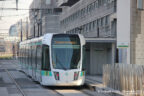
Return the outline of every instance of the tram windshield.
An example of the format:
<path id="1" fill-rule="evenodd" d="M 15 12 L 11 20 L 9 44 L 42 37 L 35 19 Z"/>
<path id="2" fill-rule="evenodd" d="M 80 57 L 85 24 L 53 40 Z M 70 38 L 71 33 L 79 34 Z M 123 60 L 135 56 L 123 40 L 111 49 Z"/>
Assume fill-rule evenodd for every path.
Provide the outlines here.
<path id="1" fill-rule="evenodd" d="M 80 49 L 81 49 L 80 46 L 80 40 L 78 36 L 76 35 L 71 35 L 65 34 L 63 35 L 55 35 L 53 36 L 52 45 L 52 60 L 53 68 L 56 69 L 62 69 L 66 70 L 71 69 L 76 69 L 80 67 L 80 56 L 81 58 L 80 52 L 81 54 Z"/>

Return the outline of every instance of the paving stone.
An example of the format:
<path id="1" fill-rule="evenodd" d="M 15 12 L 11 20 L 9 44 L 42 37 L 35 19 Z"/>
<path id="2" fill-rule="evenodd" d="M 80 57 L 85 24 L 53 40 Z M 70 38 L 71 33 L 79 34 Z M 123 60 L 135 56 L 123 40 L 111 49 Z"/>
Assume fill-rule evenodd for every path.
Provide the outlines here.
<path id="1" fill-rule="evenodd" d="M 7 88 L 3 87 L 0 87 L 0 96 L 9 96 L 8 91 L 7 93 Z"/>

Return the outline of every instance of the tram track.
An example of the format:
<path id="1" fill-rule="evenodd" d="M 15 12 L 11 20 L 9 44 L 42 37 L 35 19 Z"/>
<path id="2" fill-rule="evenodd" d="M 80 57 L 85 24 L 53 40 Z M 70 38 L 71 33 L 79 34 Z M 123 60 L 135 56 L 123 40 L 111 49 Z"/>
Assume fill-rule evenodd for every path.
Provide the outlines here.
<path id="1" fill-rule="evenodd" d="M 60 89 L 56 87 L 57 88 L 53 88 L 49 87 L 47 88 L 43 88 L 45 89 L 49 89 L 55 93 L 56 95 L 57 96 L 78 96 L 76 95 L 72 94 L 75 93 L 79 92 L 80 95 L 79 96 L 93 96 L 84 92 L 80 89 L 76 87 L 72 88 L 66 87 L 68 88 L 62 87 Z M 10 72 L 11 70 L 6 68 L 4 65 L 6 64 L 1 64 L 0 68 L 1 66 L 1 70 L 2 69 L 5 71 L 12 82 L 16 87 L 16 89 L 17 89 L 19 94 L 21 94 L 21 96 L 27 96 L 27 95 L 23 90 L 20 84 L 18 84 L 18 83 L 15 79 L 14 75 Z M 73 91 L 73 93 L 70 92 Z"/>
<path id="2" fill-rule="evenodd" d="M 69 92 L 69 95 L 70 93 L 69 91 L 71 90 L 72 91 L 75 93 L 78 92 L 80 92 L 80 94 L 83 94 L 79 96 L 93 96 L 89 94 L 87 94 L 87 93 L 82 91 L 81 89 L 77 88 L 68 88 L 70 87 L 66 88 L 62 88 L 64 87 L 58 88 L 57 87 L 55 88 L 47 87 L 49 88 L 44 87 L 47 89 L 49 89 L 53 91 L 53 92 L 59 96 L 70 96 L 66 94 L 64 94 Z M 23 91 L 21 87 L 14 78 L 13 76 L 9 71 L 9 69 L 4 69 L 4 70 L 8 75 L 8 76 L 12 81 L 16 87 L 18 91 L 19 91 L 22 96 L 27 96 L 24 91 Z M 75 96 L 76 95 L 72 95 L 72 93 L 71 96 Z"/>
<path id="3" fill-rule="evenodd" d="M 27 96 L 21 88 L 20 86 L 16 81 L 12 75 L 8 70 L 9 69 L 4 69 L 5 71 L 13 82 L 18 90 L 21 94 L 23 96 Z"/>
<path id="4" fill-rule="evenodd" d="M 65 87 L 67 86 L 61 87 L 63 86 L 59 86 L 57 87 L 54 86 L 50 87 L 45 87 L 46 89 L 50 89 L 51 90 L 60 96 L 95 96 L 93 95 L 83 91 L 82 89 L 86 89 L 88 88 L 83 88 L 81 89 L 80 87 L 67 87 L 69 86 Z"/>
<path id="5" fill-rule="evenodd" d="M 77 91 L 79 94 L 79 96 L 93 96 L 91 95 L 86 93 L 80 90 L 53 90 L 58 94 L 60 95 L 58 96 L 78 96 Z M 72 93 L 70 92 L 68 91 L 72 91 Z M 66 91 L 68 92 L 63 92 Z M 61 91 L 62 91 L 62 92 L 61 93 Z"/>
<path id="6" fill-rule="evenodd" d="M 56 89 L 58 88 L 54 89 L 53 88 L 51 89 L 50 87 L 47 89 L 50 89 L 56 94 L 59 96 L 70 96 L 68 95 L 63 93 L 62 91 L 66 91 L 64 92 L 68 93 L 70 89 L 71 90 L 74 92 L 77 92 L 78 91 L 82 94 L 84 94 L 79 96 L 89 96 L 91 95 L 87 94 L 84 92 L 78 89 L 73 88 L 75 89 L 72 88 L 72 89 L 67 88 L 69 89 L 62 89 L 64 88 Z M 20 86 L 17 82 L 9 71 L 8 69 L 4 69 L 4 70 L 8 75 L 8 76 L 12 81 L 15 85 L 17 89 L 20 93 L 22 96 L 27 96 Z M 73 96 L 72 94 L 71 96 Z M 75 95 L 74 94 L 74 96 L 75 96 Z"/>
<path id="7" fill-rule="evenodd" d="M 48 94 L 46 95 L 49 96 L 93 96 L 84 92 L 83 93 L 83 89 L 90 90 L 83 86 L 81 87 L 62 87 L 62 85 L 59 89 L 59 87 L 49 87 L 35 86 L 36 83 L 31 84 L 34 81 L 30 78 L 24 77 L 23 72 L 22 74 L 17 71 L 17 68 L 14 66 L 9 66 L 12 65 L 10 61 L 10 63 L 8 62 L 9 63 L 5 62 L 3 62 L 0 64 L 0 68 L 2 72 L 1 74 L 7 74 L 5 75 L 7 76 L 3 75 L 2 78 L 6 78 L 4 82 L 6 82 L 2 85 L 5 86 L 6 86 L 8 94 L 17 94 L 21 96 L 31 96 L 31 94 L 40 94 L 42 95 L 40 96 L 44 96 L 41 94 Z M 5 84 L 7 84 L 12 84 L 9 86 Z M 24 81 L 24 80 L 26 80 L 29 79 L 28 81 Z M 29 83 L 30 84 L 32 85 L 30 87 Z M 16 66 L 18 65 L 16 64 L 15 64 Z M 24 82 L 24 83 L 23 85 L 23 80 Z M 20 74 L 22 75 L 19 75 Z"/>

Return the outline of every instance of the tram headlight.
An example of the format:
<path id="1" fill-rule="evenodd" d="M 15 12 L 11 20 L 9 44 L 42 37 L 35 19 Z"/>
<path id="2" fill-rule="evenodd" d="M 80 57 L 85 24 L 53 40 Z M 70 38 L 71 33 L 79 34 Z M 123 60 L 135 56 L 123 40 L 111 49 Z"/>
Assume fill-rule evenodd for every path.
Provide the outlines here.
<path id="1" fill-rule="evenodd" d="M 58 80 L 59 80 L 59 72 L 54 72 L 55 79 Z"/>
<path id="2" fill-rule="evenodd" d="M 74 80 L 78 80 L 79 74 L 79 72 L 74 72 Z"/>

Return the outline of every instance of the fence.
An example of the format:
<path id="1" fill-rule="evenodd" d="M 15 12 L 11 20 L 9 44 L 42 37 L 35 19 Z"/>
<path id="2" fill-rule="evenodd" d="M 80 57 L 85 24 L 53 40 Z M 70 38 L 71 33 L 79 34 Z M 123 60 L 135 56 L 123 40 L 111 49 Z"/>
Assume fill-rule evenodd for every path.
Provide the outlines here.
<path id="1" fill-rule="evenodd" d="M 103 81 L 105 86 L 118 90 L 124 93 L 125 95 L 126 96 L 144 96 L 144 89 L 143 91 L 144 87 L 144 66 L 142 65 L 126 64 L 118 64 L 112 65 L 108 64 L 103 67 Z"/>

